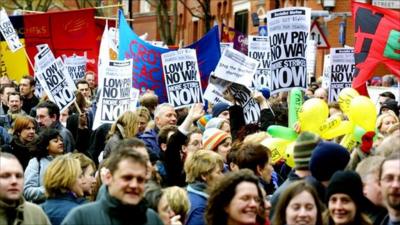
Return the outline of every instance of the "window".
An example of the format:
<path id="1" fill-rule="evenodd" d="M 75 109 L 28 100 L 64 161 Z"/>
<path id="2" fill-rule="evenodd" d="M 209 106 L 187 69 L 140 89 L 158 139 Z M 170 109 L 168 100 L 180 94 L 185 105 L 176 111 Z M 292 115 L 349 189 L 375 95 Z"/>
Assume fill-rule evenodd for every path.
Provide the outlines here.
<path id="1" fill-rule="evenodd" d="M 234 28 L 242 33 L 247 35 L 248 31 L 248 17 L 249 13 L 248 10 L 242 10 L 235 13 L 235 26 Z"/>
<path id="2" fill-rule="evenodd" d="M 140 0 L 140 13 L 146 13 L 150 12 L 150 8 L 151 8 L 150 4 L 145 0 Z"/>

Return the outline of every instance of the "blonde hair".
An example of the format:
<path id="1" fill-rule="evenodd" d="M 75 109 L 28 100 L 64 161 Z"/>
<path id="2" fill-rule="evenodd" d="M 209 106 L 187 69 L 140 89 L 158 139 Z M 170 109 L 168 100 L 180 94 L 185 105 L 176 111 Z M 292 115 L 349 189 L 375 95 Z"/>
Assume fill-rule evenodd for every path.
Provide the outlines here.
<path id="1" fill-rule="evenodd" d="M 125 133 L 121 133 L 122 137 L 124 138 L 128 138 L 135 137 L 138 132 L 138 117 L 136 113 L 137 112 L 127 111 L 122 114 L 112 126 L 109 132 L 109 137 L 110 137 L 115 133 L 116 133 L 118 129 L 118 125 L 123 127 L 123 131 Z"/>
<path id="2" fill-rule="evenodd" d="M 66 192 L 76 183 L 78 178 L 82 173 L 79 161 L 71 156 L 71 154 L 66 154 L 57 157 L 50 163 L 46 170 L 44 174 L 44 185 L 47 197 L 54 197 L 58 195 Z"/>
<path id="3" fill-rule="evenodd" d="M 202 176 L 206 176 L 210 174 L 214 169 L 218 165 L 222 170 L 223 166 L 223 160 L 222 156 L 217 153 L 210 150 L 199 150 L 194 153 L 188 156 L 190 157 L 185 161 L 184 168 L 186 175 L 186 182 L 191 183 L 195 182 L 196 181 L 202 180 Z"/>
<path id="4" fill-rule="evenodd" d="M 141 106 L 136 109 L 136 114 L 137 112 L 138 117 L 144 117 L 147 121 L 148 123 L 151 119 L 150 111 L 145 107 Z"/>
<path id="5" fill-rule="evenodd" d="M 88 166 L 92 166 L 93 170 L 96 170 L 96 167 L 94 162 L 88 157 L 82 153 L 81 153 L 75 152 L 77 153 L 72 153 L 72 158 L 76 159 L 80 162 L 80 166 L 83 172 Z"/>
<path id="6" fill-rule="evenodd" d="M 376 128 L 379 130 L 381 128 L 383 121 L 386 117 L 393 116 L 391 117 L 395 118 L 396 123 L 399 123 L 399 119 L 393 111 L 390 110 L 388 111 L 383 112 L 380 116 L 378 116 L 376 123 Z"/>
<path id="7" fill-rule="evenodd" d="M 188 195 L 186 190 L 177 186 L 174 186 L 166 188 L 163 191 L 163 196 L 164 194 L 169 205 L 174 213 L 181 216 L 181 221 L 185 221 L 186 216 L 189 211 L 190 206 L 190 202 L 188 198 Z"/>
<path id="8" fill-rule="evenodd" d="M 246 136 L 243 141 L 243 144 L 257 144 L 261 143 L 264 139 L 272 137 L 266 132 L 258 132 Z"/>

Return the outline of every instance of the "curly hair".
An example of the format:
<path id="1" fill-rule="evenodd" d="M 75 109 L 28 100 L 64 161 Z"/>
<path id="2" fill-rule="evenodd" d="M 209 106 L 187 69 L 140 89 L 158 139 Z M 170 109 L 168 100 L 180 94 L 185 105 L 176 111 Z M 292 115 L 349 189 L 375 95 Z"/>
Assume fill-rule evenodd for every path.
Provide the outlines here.
<path id="1" fill-rule="evenodd" d="M 206 224 L 211 225 L 220 225 L 227 224 L 228 216 L 229 216 L 225 210 L 235 196 L 237 187 L 240 183 L 245 182 L 253 183 L 257 188 L 257 193 L 260 200 L 260 208 L 257 218 L 257 224 L 265 224 L 265 208 L 262 191 L 258 184 L 258 179 L 251 170 L 245 169 L 236 172 L 232 172 L 223 177 L 221 181 L 216 185 L 215 185 L 211 191 L 206 210 L 205 215 Z"/>
<path id="2" fill-rule="evenodd" d="M 47 148 L 49 145 L 51 140 L 54 139 L 58 138 L 62 139 L 60 132 L 56 129 L 50 128 L 45 128 L 39 135 L 39 141 L 37 145 L 38 146 L 38 150 L 39 151 L 35 152 L 35 157 L 39 160 L 49 155 L 49 152 Z"/>

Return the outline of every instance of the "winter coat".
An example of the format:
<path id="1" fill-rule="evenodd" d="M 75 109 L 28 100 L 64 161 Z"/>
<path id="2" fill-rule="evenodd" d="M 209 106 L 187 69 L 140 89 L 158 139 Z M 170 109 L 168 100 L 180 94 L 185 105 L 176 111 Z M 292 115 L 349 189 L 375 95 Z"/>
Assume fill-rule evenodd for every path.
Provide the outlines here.
<path id="1" fill-rule="evenodd" d="M 73 193 L 69 192 L 62 195 L 56 196 L 57 197 L 47 199 L 41 206 L 48 217 L 49 218 L 52 225 L 60 225 L 63 220 L 72 209 L 84 203 L 85 203 L 85 199 L 81 198 L 77 198 Z"/>
<path id="2" fill-rule="evenodd" d="M 189 212 L 187 216 L 186 225 L 205 225 L 205 222 L 204 217 L 207 204 L 207 201 L 209 196 L 205 191 L 207 187 L 208 186 L 204 183 L 200 182 L 197 182 L 190 184 L 187 186 L 187 190 L 190 203 L 190 208 Z"/>
<path id="3" fill-rule="evenodd" d="M 62 225 L 74 225 L 78 224 L 93 225 L 126 225 L 130 224 L 141 225 L 162 225 L 163 223 L 155 212 L 147 207 L 147 203 L 143 200 L 136 205 L 127 205 L 123 204 L 117 199 L 109 195 L 108 189 L 102 198 L 95 202 L 86 204 L 73 209 L 67 216 L 62 223 Z"/>
<path id="4" fill-rule="evenodd" d="M 29 202 L 25 201 L 22 196 L 19 201 L 17 206 L 12 206 L 0 200 L 0 224 L 23 225 L 31 225 L 35 224 L 46 225 L 52 225 L 46 215 L 40 207 L 36 205 Z M 12 223 L 8 223 L 9 220 Z"/>
<path id="5" fill-rule="evenodd" d="M 31 201 L 35 203 L 41 203 L 45 201 L 45 191 L 43 179 L 45 171 L 50 163 L 53 159 L 51 155 L 39 159 L 35 157 L 31 159 L 24 173 L 25 180 L 24 181 L 24 196 L 27 201 Z"/>

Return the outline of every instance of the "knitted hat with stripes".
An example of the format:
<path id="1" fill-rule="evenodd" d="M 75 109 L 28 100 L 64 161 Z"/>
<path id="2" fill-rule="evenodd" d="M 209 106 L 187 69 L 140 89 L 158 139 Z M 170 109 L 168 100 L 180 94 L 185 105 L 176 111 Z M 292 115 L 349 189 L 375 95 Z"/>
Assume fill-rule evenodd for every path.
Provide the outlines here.
<path id="1" fill-rule="evenodd" d="M 295 169 L 299 169 L 308 170 L 312 152 L 321 140 L 318 135 L 305 131 L 300 134 L 297 139 L 294 146 L 293 152 L 293 156 L 295 165 Z"/>
<path id="2" fill-rule="evenodd" d="M 206 150 L 216 150 L 217 146 L 223 142 L 226 138 L 230 137 L 231 136 L 227 133 L 219 129 L 215 128 L 209 128 L 208 130 L 207 128 L 203 134 L 202 142 L 203 140 L 203 149 Z"/>

